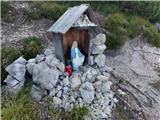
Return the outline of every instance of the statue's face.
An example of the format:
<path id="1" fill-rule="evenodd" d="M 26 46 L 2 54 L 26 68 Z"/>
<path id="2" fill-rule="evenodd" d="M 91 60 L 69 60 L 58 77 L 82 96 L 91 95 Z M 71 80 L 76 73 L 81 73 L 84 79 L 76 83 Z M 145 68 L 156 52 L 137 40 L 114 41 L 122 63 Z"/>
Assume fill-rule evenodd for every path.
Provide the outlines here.
<path id="1" fill-rule="evenodd" d="M 77 48 L 77 41 L 74 41 L 72 46 L 73 48 Z"/>

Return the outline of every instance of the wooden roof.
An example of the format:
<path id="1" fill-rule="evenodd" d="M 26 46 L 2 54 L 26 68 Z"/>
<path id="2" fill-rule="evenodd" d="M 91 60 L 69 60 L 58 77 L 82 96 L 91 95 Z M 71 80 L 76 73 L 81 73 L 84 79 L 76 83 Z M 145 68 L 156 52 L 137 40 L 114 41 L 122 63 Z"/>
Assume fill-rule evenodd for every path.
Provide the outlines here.
<path id="1" fill-rule="evenodd" d="M 50 32 L 60 33 L 65 34 L 72 26 L 79 18 L 88 8 L 89 8 L 91 7 L 87 4 L 82 4 L 79 6 L 75 6 L 71 8 L 69 8 L 56 22 L 47 30 Z"/>

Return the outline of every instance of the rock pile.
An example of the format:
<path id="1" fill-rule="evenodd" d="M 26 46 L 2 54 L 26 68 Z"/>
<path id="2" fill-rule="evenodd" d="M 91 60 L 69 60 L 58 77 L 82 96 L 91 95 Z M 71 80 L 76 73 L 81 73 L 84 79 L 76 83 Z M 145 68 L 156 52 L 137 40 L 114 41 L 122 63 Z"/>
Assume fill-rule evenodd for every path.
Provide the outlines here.
<path id="1" fill-rule="evenodd" d="M 110 74 L 109 74 L 112 70 L 113 69 L 105 65 L 105 56 L 103 53 L 106 47 L 104 44 L 105 42 L 105 35 L 101 34 L 100 34 L 94 39 L 90 41 L 94 42 L 90 45 L 95 47 L 91 53 L 92 65 L 90 66 L 80 66 L 79 71 L 73 72 L 72 76 L 68 77 L 65 73 L 65 65 L 55 57 L 54 53 L 55 52 L 50 49 L 46 49 L 43 54 L 39 55 L 35 58 L 28 60 L 27 64 L 23 62 L 24 72 L 27 68 L 27 70 L 32 76 L 32 77 L 34 84 L 32 87 L 31 94 L 32 98 L 36 101 L 40 101 L 47 96 L 48 97 L 52 99 L 52 103 L 55 108 L 63 108 L 67 111 L 70 111 L 75 105 L 78 106 L 89 106 L 91 111 L 92 119 L 98 119 L 96 120 L 105 119 L 109 117 L 110 117 L 111 110 L 114 104 L 113 93 L 110 88 L 112 84 L 109 80 Z M 19 73 L 17 74 L 24 78 L 25 73 Z M 14 65 L 16 61 L 12 64 Z M 20 60 L 23 58 L 19 58 Z M 14 78 L 16 78 L 15 75 Z"/>

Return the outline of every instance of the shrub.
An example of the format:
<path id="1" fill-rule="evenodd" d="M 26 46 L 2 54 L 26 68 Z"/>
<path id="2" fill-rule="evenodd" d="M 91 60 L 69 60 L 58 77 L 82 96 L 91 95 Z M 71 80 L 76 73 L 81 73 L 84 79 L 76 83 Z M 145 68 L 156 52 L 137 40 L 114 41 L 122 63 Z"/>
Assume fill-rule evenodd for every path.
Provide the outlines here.
<path id="1" fill-rule="evenodd" d="M 108 36 L 107 39 L 106 46 L 107 44 L 108 49 L 117 49 L 121 47 L 127 39 L 128 35 L 127 37 L 127 32 L 128 22 L 126 18 L 123 14 L 115 13 L 117 14 L 113 14 L 109 16 L 106 22 L 106 29 L 109 31 L 110 35 L 106 35 Z"/>
<path id="2" fill-rule="evenodd" d="M 134 38 L 141 34 L 143 31 L 143 26 L 147 26 L 151 24 L 146 20 L 140 17 L 134 16 L 135 17 L 131 17 L 129 20 L 129 26 L 128 31 L 129 37 Z"/>
<path id="3" fill-rule="evenodd" d="M 31 18 L 35 19 L 40 18 L 47 18 L 52 20 L 56 20 L 64 13 L 67 8 L 67 6 L 65 5 L 61 5 L 57 3 L 50 1 L 46 2 L 45 0 L 45 2 L 39 1 L 41 2 L 34 1 L 36 2 L 32 2 L 31 6 L 33 7 L 34 5 L 34 12 L 31 11 L 30 14 Z M 36 11 L 36 16 L 35 14 Z"/>
<path id="4" fill-rule="evenodd" d="M 160 19 L 160 2 L 156 1 L 153 2 L 149 1 L 131 1 L 127 2 L 125 1 L 121 1 L 119 5 L 122 11 L 123 12 L 124 12 L 130 15 L 136 15 L 144 17 L 149 20 L 153 22 L 159 21 Z"/>
<path id="5" fill-rule="evenodd" d="M 18 58 L 22 55 L 21 54 L 19 50 L 13 47 L 5 47 L 7 48 L 2 48 L 1 51 L 1 81 L 3 81 L 7 76 L 9 74 L 5 71 L 5 67 L 13 62 Z"/>
<path id="6" fill-rule="evenodd" d="M 35 37 L 27 37 L 29 38 L 25 38 L 23 42 L 23 48 L 22 52 L 24 56 L 25 59 L 29 59 L 35 57 L 36 57 L 36 55 L 41 53 L 43 49 L 42 42 L 43 41 L 39 38 Z"/>
<path id="7" fill-rule="evenodd" d="M 10 6 L 8 2 L 3 2 L 5 1 L 1 2 L 1 16 L 3 21 L 8 22 L 13 22 L 15 19 L 15 9 L 11 6 Z"/>
<path id="8" fill-rule="evenodd" d="M 145 37 L 147 37 L 149 43 L 150 43 L 155 46 L 160 48 L 160 33 L 159 33 L 157 28 L 153 25 L 151 25 L 149 26 L 144 29 L 144 33 Z"/>
<path id="9" fill-rule="evenodd" d="M 85 118 L 85 116 L 89 115 L 89 109 L 88 108 L 83 106 L 84 107 L 75 107 L 69 112 L 68 116 L 68 120 L 84 120 Z"/>

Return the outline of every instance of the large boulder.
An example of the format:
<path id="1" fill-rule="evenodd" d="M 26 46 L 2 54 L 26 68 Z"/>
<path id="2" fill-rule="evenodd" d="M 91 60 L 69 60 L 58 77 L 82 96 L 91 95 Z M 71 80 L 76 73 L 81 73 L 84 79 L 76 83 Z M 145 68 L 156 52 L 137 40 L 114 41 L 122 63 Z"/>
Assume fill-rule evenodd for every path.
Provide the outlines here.
<path id="1" fill-rule="evenodd" d="M 6 87 L 5 87 L 8 92 L 12 94 L 12 93 L 14 94 L 18 94 L 19 92 L 23 87 L 25 82 L 26 66 L 26 61 L 23 57 L 19 57 L 18 59 L 14 61 L 11 65 L 7 66 L 6 70 L 9 74 L 5 80 L 3 81 L 6 83 Z"/>
<path id="2" fill-rule="evenodd" d="M 41 86 L 41 87 L 45 89 L 50 90 L 54 87 L 56 86 L 58 79 L 59 75 L 59 71 L 57 69 L 53 69 L 49 68 L 47 64 L 45 62 L 41 62 L 41 63 L 34 65 L 33 74 L 33 81 L 37 84 Z"/>
<path id="3" fill-rule="evenodd" d="M 92 84 L 88 82 L 84 83 L 83 83 L 79 90 L 80 90 L 82 97 L 85 103 L 86 103 L 90 104 L 94 98 L 94 88 Z"/>
<path id="4" fill-rule="evenodd" d="M 13 77 L 19 81 L 24 81 L 25 80 L 26 68 L 26 60 L 22 57 L 19 58 L 11 64 L 12 65 L 7 66 L 6 71 Z"/>

